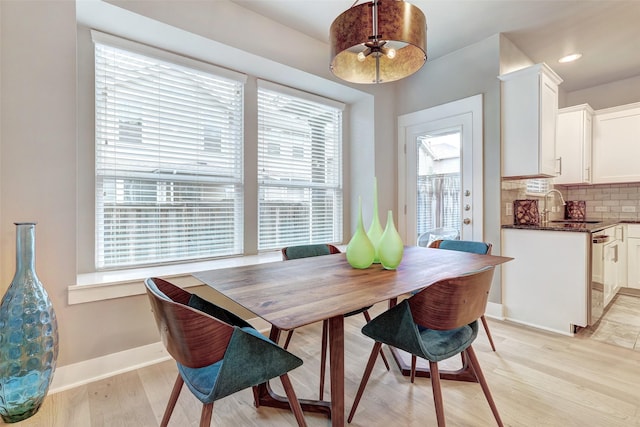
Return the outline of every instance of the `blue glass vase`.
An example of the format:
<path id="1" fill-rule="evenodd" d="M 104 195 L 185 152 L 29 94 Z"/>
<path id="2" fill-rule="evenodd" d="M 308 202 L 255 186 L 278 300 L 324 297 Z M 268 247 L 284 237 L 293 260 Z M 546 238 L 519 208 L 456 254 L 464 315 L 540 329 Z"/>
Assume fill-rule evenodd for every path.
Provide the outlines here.
<path id="1" fill-rule="evenodd" d="M 5 423 L 14 423 L 30 417 L 38 411 L 46 395 L 54 373 L 58 351 L 58 337 L 56 316 L 50 300 L 35 272 L 35 223 L 16 223 L 16 271 L 13 279 L 0 304 L 0 415 Z"/>

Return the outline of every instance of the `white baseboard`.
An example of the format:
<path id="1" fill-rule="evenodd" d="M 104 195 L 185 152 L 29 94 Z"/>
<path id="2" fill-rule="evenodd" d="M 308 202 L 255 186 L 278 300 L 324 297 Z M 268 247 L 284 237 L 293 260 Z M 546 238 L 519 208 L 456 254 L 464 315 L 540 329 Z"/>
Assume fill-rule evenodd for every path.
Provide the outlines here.
<path id="1" fill-rule="evenodd" d="M 107 355 L 93 359 L 59 367 L 55 371 L 53 380 L 48 393 L 51 394 L 59 392 L 123 373 L 171 359 L 161 341 L 155 343 Z M 270 325 L 262 319 L 257 318 L 247 320 L 262 333 L 268 336 Z"/>
<path id="2" fill-rule="evenodd" d="M 485 317 L 487 317 L 500 320 L 504 320 L 504 317 L 502 309 L 502 304 L 498 303 L 488 302 L 487 305 L 485 312 Z"/>
<path id="3" fill-rule="evenodd" d="M 161 341 L 151 344 L 107 355 L 97 358 L 59 367 L 55 371 L 53 380 L 49 390 L 49 394 L 56 393 L 116 375 L 170 359 L 171 357 L 166 351 Z"/>

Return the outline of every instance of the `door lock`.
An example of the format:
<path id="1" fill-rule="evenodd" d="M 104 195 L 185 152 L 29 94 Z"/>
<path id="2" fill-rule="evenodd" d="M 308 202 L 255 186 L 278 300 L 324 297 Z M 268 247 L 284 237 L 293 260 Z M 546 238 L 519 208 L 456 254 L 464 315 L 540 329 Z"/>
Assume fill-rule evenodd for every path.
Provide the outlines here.
<path id="1" fill-rule="evenodd" d="M 469 225 L 471 223 L 471 219 L 469 218 L 464 218 L 463 222 L 465 225 Z"/>

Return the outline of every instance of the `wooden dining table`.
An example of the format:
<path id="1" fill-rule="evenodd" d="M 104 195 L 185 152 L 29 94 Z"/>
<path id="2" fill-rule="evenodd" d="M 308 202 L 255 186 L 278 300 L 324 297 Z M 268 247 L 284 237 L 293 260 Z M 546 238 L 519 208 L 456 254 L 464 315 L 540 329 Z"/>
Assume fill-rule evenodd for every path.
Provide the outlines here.
<path id="1" fill-rule="evenodd" d="M 512 259 L 507 257 L 473 254 L 464 252 L 417 247 L 405 247 L 402 261 L 396 270 L 385 270 L 377 263 L 366 269 L 354 269 L 347 263 L 345 253 L 261 264 L 204 271 L 192 274 L 199 280 L 271 324 L 270 338 L 277 343 L 281 332 L 297 328 L 320 321 L 329 320 L 330 402 L 317 400 L 300 399 L 303 410 L 325 413 L 331 417 L 332 427 L 344 426 L 345 418 L 344 383 L 344 314 L 379 302 L 394 301 L 401 296 L 423 288 L 444 279 L 457 276 L 489 266 L 496 266 Z M 259 387 L 259 405 L 289 408 L 288 403 L 284 397 L 276 395 L 266 383 Z"/>

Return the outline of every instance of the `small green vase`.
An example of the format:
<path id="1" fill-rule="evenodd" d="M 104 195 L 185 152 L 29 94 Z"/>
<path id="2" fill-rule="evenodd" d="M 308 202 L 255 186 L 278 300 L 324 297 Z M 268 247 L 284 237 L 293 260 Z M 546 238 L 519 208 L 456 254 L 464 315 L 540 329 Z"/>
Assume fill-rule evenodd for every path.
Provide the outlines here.
<path id="1" fill-rule="evenodd" d="M 375 249 L 375 254 L 373 262 L 379 264 L 380 262 L 379 256 L 377 250 L 377 246 L 383 234 L 383 230 L 379 220 L 378 209 L 378 199 L 377 182 L 377 178 L 374 178 L 374 209 L 372 222 L 367 232 L 368 237 Z"/>
<path id="2" fill-rule="evenodd" d="M 379 255 L 382 266 L 388 270 L 395 270 L 401 262 L 403 257 L 404 247 L 401 237 L 397 231 L 393 219 L 393 213 L 389 209 L 386 227 L 378 244 L 377 251 Z"/>
<path id="3" fill-rule="evenodd" d="M 346 250 L 346 256 L 347 260 L 352 267 L 359 269 L 366 269 L 372 264 L 375 256 L 375 249 L 368 237 L 364 229 L 362 221 L 361 198 L 359 198 L 358 215 L 358 222 L 356 230 L 349 243 Z"/>

